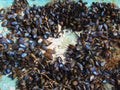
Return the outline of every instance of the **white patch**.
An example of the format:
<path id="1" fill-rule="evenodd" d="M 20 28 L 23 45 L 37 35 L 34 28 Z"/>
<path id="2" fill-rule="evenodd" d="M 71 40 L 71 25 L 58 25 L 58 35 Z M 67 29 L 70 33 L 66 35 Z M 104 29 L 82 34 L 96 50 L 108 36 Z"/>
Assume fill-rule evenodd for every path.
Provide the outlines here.
<path id="1" fill-rule="evenodd" d="M 10 90 L 15 90 L 15 87 L 10 87 Z"/>
<path id="2" fill-rule="evenodd" d="M 50 38 L 52 37 L 48 38 L 48 42 L 49 41 L 53 43 L 51 44 L 46 48 L 55 50 L 55 54 L 53 54 L 53 61 L 55 61 L 56 57 L 60 56 L 62 59 L 64 64 L 65 62 L 65 54 L 67 49 L 70 44 L 73 45 L 75 45 L 77 41 L 77 37 L 75 33 L 73 32 L 71 31 L 73 30 L 64 30 L 63 29 L 64 33 L 60 35 L 62 36 L 58 38 Z M 60 26 L 59 29 L 61 28 Z"/>
<path id="3" fill-rule="evenodd" d="M 58 32 L 62 31 L 61 30 L 61 25 L 58 24 Z"/>

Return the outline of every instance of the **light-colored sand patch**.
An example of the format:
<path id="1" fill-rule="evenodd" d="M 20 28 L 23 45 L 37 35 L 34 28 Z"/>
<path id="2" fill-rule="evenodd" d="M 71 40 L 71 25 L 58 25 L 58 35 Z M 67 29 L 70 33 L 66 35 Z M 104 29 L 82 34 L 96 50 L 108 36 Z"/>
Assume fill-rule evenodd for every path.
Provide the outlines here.
<path id="1" fill-rule="evenodd" d="M 16 87 L 16 83 L 17 79 L 12 80 L 6 76 L 4 75 L 3 74 L 0 78 L 0 90 L 17 90 L 15 89 Z"/>
<path id="2" fill-rule="evenodd" d="M 4 35 L 2 36 L 6 36 L 7 33 L 9 33 L 8 29 L 6 27 L 2 27 L 1 24 L 3 22 L 0 22 L 0 33 Z"/>
<path id="3" fill-rule="evenodd" d="M 63 60 L 64 62 L 65 60 L 65 56 L 64 56 L 69 45 L 72 44 L 70 45 L 75 45 L 77 40 L 77 37 L 75 33 L 71 30 L 64 30 L 64 33 L 60 35 L 62 36 L 59 38 L 50 38 L 47 40 L 52 42 L 52 44 L 51 44 L 46 48 L 55 50 L 55 54 L 53 54 L 53 61 L 57 58 L 55 57 L 59 57 L 60 56 Z"/>

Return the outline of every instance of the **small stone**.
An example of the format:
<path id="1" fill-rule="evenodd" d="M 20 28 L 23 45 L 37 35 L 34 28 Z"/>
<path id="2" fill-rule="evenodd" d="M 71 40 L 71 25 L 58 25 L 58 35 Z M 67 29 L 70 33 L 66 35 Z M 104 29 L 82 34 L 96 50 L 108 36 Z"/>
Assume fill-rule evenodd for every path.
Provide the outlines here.
<path id="1" fill-rule="evenodd" d="M 78 84 L 78 80 L 77 82 L 76 80 L 71 83 L 75 86 L 79 85 Z"/>

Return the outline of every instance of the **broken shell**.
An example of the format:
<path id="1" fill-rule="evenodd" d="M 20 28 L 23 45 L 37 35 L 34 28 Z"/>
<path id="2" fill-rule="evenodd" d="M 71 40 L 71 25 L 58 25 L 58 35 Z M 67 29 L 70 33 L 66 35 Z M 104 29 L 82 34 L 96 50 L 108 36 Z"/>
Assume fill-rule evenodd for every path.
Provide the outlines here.
<path id="1" fill-rule="evenodd" d="M 90 77 L 90 81 L 93 81 L 95 79 L 94 75 L 91 75 Z"/>
<path id="2" fill-rule="evenodd" d="M 42 41 L 41 37 L 38 41 L 39 44 L 42 43 L 43 39 Z"/>
<path id="3" fill-rule="evenodd" d="M 53 58 L 52 54 L 46 52 L 44 55 L 45 57 L 51 60 L 53 59 Z"/>

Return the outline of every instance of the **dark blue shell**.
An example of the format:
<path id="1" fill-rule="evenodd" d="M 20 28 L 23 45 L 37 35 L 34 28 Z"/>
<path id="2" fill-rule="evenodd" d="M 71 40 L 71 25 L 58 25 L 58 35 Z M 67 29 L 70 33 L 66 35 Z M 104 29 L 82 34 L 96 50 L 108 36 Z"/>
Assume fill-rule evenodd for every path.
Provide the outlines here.
<path id="1" fill-rule="evenodd" d="M 41 17 L 39 18 L 40 24 L 41 26 L 42 23 L 42 18 Z"/>
<path id="2" fill-rule="evenodd" d="M 18 32 L 19 26 L 20 25 L 16 25 L 15 27 L 15 31 L 16 29 Z"/>
<path id="3" fill-rule="evenodd" d="M 40 20 L 36 20 L 36 25 L 38 25 L 39 21 Z"/>
<path id="4" fill-rule="evenodd" d="M 7 64 L 7 60 L 4 59 L 3 62 L 4 66 L 5 65 Z"/>
<path id="5" fill-rule="evenodd" d="M 105 12 L 103 10 L 101 13 L 101 16 L 104 16 Z"/>
<path id="6" fill-rule="evenodd" d="M 0 57 L 4 56 L 3 55 L 1 51 L 0 53 Z"/>
<path id="7" fill-rule="evenodd" d="M 44 39 L 48 39 L 49 36 L 45 34 L 44 37 Z"/>
<path id="8" fill-rule="evenodd" d="M 47 46 L 46 45 L 42 45 L 42 48 L 43 50 L 47 50 Z"/>
<path id="9" fill-rule="evenodd" d="M 58 63 L 62 63 L 62 58 L 61 57 L 57 57 L 57 59 Z"/>
<path id="10" fill-rule="evenodd" d="M 38 55 L 40 58 L 42 56 L 42 52 L 39 52 Z"/>
<path id="11" fill-rule="evenodd" d="M 81 71 L 82 69 L 83 71 L 83 65 L 81 63 L 77 63 L 77 64 Z"/>
<path id="12" fill-rule="evenodd" d="M 91 46 L 87 44 L 86 43 L 85 47 L 87 50 L 91 50 Z"/>
<path id="13" fill-rule="evenodd" d="M 4 45 L 4 49 L 7 50 L 8 49 L 8 45 L 6 43 L 2 44 Z"/>
<path id="14" fill-rule="evenodd" d="M 6 69 L 6 74 L 9 74 L 11 71 L 11 69 L 9 68 Z"/>
<path id="15" fill-rule="evenodd" d="M 99 73 L 95 71 L 93 71 L 94 76 L 95 75 L 98 75 Z"/>
<path id="16" fill-rule="evenodd" d="M 9 39 L 5 39 L 7 40 L 7 43 L 12 44 L 14 43 L 14 41 Z"/>
<path id="17" fill-rule="evenodd" d="M 18 30 L 16 34 L 18 35 L 21 35 L 21 32 L 19 31 Z"/>
<path id="18" fill-rule="evenodd" d="M 4 15 L 5 11 L 3 8 L 0 12 L 0 15 Z"/>
<path id="19" fill-rule="evenodd" d="M 26 48 L 27 47 L 23 44 L 18 45 L 22 48 Z"/>
<path id="20" fill-rule="evenodd" d="M 92 72 L 96 70 L 96 67 L 94 66 L 91 68 Z"/>
<path id="21" fill-rule="evenodd" d="M 6 27 L 8 23 L 8 21 L 4 21 L 1 25 L 4 27 Z"/>
<path id="22" fill-rule="evenodd" d="M 76 58 L 80 58 L 82 55 L 79 53 L 77 53 L 76 56 Z"/>
<path id="23" fill-rule="evenodd" d="M 37 38 L 37 34 L 34 34 L 33 37 L 34 39 Z"/>
<path id="24" fill-rule="evenodd" d="M 27 56 L 27 53 L 22 53 L 21 56 L 23 58 Z"/>
<path id="25" fill-rule="evenodd" d="M 26 38 L 28 35 L 29 37 L 29 33 L 25 33 Z"/>
<path id="26" fill-rule="evenodd" d="M 19 46 L 18 50 L 20 51 L 24 51 L 24 48 L 20 48 Z"/>
<path id="27" fill-rule="evenodd" d="M 10 56 L 13 56 L 17 53 L 13 51 L 10 51 L 6 53 Z"/>
<path id="28" fill-rule="evenodd" d="M 31 50 L 32 49 L 35 48 L 36 44 L 36 42 L 32 42 L 30 45 Z"/>
<path id="29" fill-rule="evenodd" d="M 108 30 L 108 27 L 106 23 L 103 24 L 103 25 L 106 30 Z"/>
<path id="30" fill-rule="evenodd" d="M 100 63 L 101 66 L 104 66 L 105 64 L 104 60 L 103 62 Z"/>
<path id="31" fill-rule="evenodd" d="M 106 79 L 102 81 L 104 82 L 102 83 L 109 83 L 111 81 L 107 79 Z"/>
<path id="32" fill-rule="evenodd" d="M 89 41 L 90 43 L 93 41 L 92 37 L 89 37 L 88 39 L 88 43 Z"/>
<path id="33" fill-rule="evenodd" d="M 14 25 L 17 25 L 18 23 L 19 22 L 15 21 L 10 24 Z"/>
<path id="34" fill-rule="evenodd" d="M 4 37 L 2 36 L 4 35 L 0 34 L 0 39 Z"/>
<path id="35" fill-rule="evenodd" d="M 4 17 L 2 16 L 0 16 L 0 20 L 4 20 Z"/>
<path id="36" fill-rule="evenodd" d="M 26 15 L 30 14 L 30 8 L 28 8 L 25 10 L 25 14 L 28 14 Z"/>
<path id="37" fill-rule="evenodd" d="M 103 35 L 103 31 L 101 29 L 99 32 L 99 35 Z"/>
<path id="38" fill-rule="evenodd" d="M 64 67 L 63 63 L 59 63 L 61 64 L 58 64 L 59 68 L 63 68 Z"/>
<path id="39" fill-rule="evenodd" d="M 10 15 L 7 16 L 8 19 L 12 18 L 14 16 L 10 14 Z"/>
<path id="40" fill-rule="evenodd" d="M 24 42 L 24 38 L 21 37 L 19 40 L 19 42 Z"/>
<path id="41" fill-rule="evenodd" d="M 44 35 L 44 39 L 48 39 L 50 35 L 50 32 L 46 32 Z"/>
<path id="42" fill-rule="evenodd" d="M 39 75 L 36 73 L 33 74 L 33 75 L 35 79 L 35 81 L 38 81 L 39 79 Z"/>

